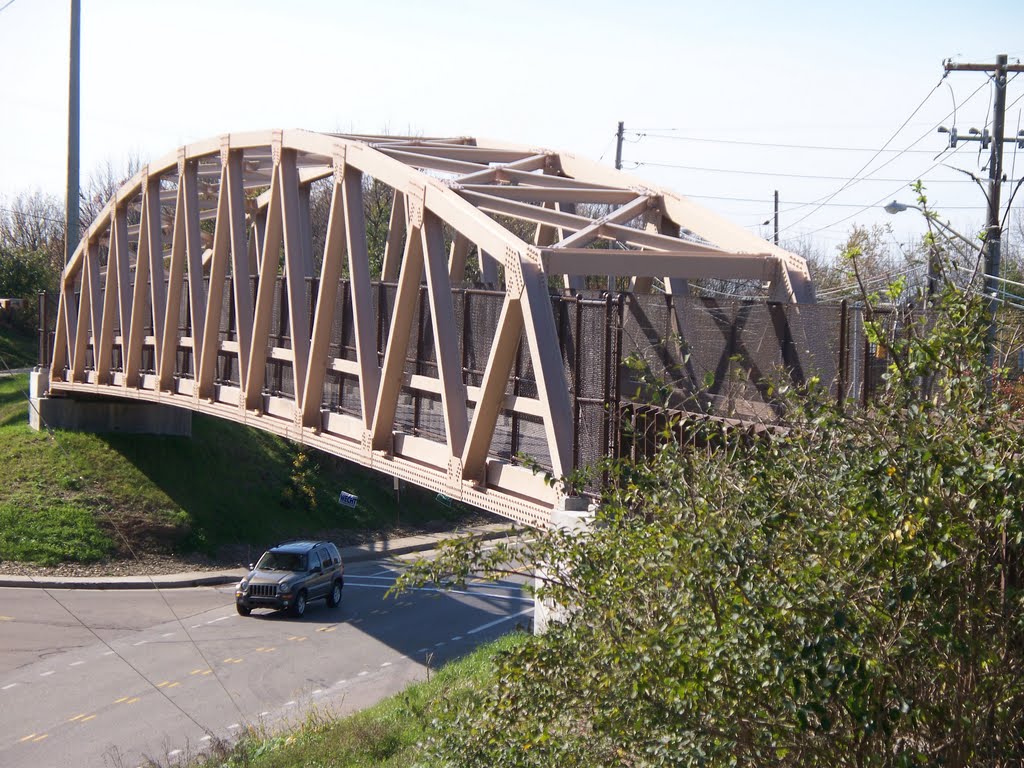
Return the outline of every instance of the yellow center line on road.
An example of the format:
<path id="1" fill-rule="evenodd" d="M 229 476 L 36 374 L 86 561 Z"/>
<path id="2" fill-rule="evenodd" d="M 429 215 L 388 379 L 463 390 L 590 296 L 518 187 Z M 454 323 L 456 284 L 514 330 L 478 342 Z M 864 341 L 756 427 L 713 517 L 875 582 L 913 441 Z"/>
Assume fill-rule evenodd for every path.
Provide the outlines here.
<path id="1" fill-rule="evenodd" d="M 92 714 L 85 717 L 80 721 L 83 723 L 87 722 L 95 718 L 97 716 L 94 714 Z"/>
<path id="2" fill-rule="evenodd" d="M 158 688 L 162 688 L 169 685 L 171 681 L 165 680 L 155 686 Z"/>
<path id="3" fill-rule="evenodd" d="M 47 738 L 49 734 L 44 734 L 37 736 L 31 740 L 33 744 L 34 743 L 39 742 Z"/>
<path id="4" fill-rule="evenodd" d="M 132 704 L 137 702 L 140 700 L 139 697 L 134 697 L 129 699 L 124 703 L 128 704 Z"/>
<path id="5" fill-rule="evenodd" d="M 80 719 L 81 718 L 85 717 L 87 713 L 82 713 L 68 719 L 68 722 L 73 722 Z"/>
<path id="6" fill-rule="evenodd" d="M 129 697 L 127 695 L 116 700 L 115 701 L 114 703 L 123 703 L 127 701 L 128 701 Z"/>
<path id="7" fill-rule="evenodd" d="M 19 739 L 19 742 L 23 742 L 28 741 L 36 737 L 37 735 L 36 733 L 32 733 Z"/>
<path id="8" fill-rule="evenodd" d="M 8 616 L 4 615 L 0 615 L 0 621 L 9 621 L 13 620 L 13 617 Z"/>
<path id="9" fill-rule="evenodd" d="M 179 686 L 180 686 L 180 682 L 176 681 L 172 683 L 171 683 L 166 687 L 171 688 L 173 688 Z"/>

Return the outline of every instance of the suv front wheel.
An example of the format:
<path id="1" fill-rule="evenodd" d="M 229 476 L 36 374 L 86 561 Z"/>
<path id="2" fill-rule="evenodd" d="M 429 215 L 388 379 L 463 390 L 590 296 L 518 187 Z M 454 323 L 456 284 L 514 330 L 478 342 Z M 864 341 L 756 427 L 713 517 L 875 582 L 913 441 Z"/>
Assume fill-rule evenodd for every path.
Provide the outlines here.
<path id="1" fill-rule="evenodd" d="M 306 590 L 303 589 L 298 592 L 291 607 L 291 615 L 295 617 L 303 617 L 306 608 L 307 596 Z"/>

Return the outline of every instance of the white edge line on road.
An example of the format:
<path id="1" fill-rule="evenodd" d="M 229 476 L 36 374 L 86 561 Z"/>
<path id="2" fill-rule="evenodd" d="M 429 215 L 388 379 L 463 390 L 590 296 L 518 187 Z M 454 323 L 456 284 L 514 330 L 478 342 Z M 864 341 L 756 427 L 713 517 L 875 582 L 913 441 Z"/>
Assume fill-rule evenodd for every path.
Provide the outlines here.
<path id="1" fill-rule="evenodd" d="M 40 677 L 44 677 L 49 676 L 55 674 L 55 670 L 51 670 L 41 673 L 40 672 Z"/>
<path id="2" fill-rule="evenodd" d="M 0 690 L 7 690 L 14 687 L 18 685 L 18 683 L 11 683 L 0 688 Z"/>
<path id="3" fill-rule="evenodd" d="M 364 670 L 360 672 L 359 672 L 357 676 L 364 676 L 368 675 L 368 671 Z"/>
<path id="4" fill-rule="evenodd" d="M 148 641 L 144 640 L 142 640 L 133 644 L 133 646 L 140 646 L 146 643 Z"/>
<path id="5" fill-rule="evenodd" d="M 411 588 L 406 591 L 422 591 L 438 593 L 456 594 L 477 597 L 486 597 L 532 603 L 534 601 L 532 597 L 523 597 L 516 595 L 499 594 L 483 592 L 473 592 L 462 590 L 421 587 L 419 588 Z M 350 586 L 366 588 L 389 589 L 391 585 L 365 584 L 354 583 L 350 580 L 346 580 L 346 586 Z"/>
<path id="6" fill-rule="evenodd" d="M 469 580 L 472 584 L 478 586 L 486 586 L 492 589 L 515 591 L 521 591 L 523 586 L 512 583 L 498 583 L 483 579 L 474 579 Z M 350 574 L 349 580 L 372 579 L 381 581 L 388 580 L 394 583 L 395 579 L 376 575 Z"/>
<path id="7" fill-rule="evenodd" d="M 69 666 L 73 667 L 85 664 L 85 662 L 80 660 L 70 663 Z"/>
<path id="8" fill-rule="evenodd" d="M 113 654 L 116 653 L 112 650 L 111 650 L 104 653 L 103 652 L 103 656 L 115 655 Z"/>
<path id="9" fill-rule="evenodd" d="M 532 607 L 518 613 L 509 615 L 480 626 L 466 632 L 466 635 L 471 635 L 485 630 L 504 622 L 517 618 L 533 611 Z"/>
<path id="10" fill-rule="evenodd" d="M 380 668 L 384 668 L 392 665 L 392 662 L 385 662 L 380 665 L 382 667 Z"/>
<path id="11" fill-rule="evenodd" d="M 240 727 L 239 723 L 234 723 L 228 726 L 229 731 L 230 730 L 236 729 Z"/>
<path id="12" fill-rule="evenodd" d="M 210 735 L 206 735 L 201 738 L 200 739 L 201 742 L 210 741 L 213 739 Z"/>
<path id="13" fill-rule="evenodd" d="M 312 690 L 312 695 L 318 695 L 323 693 L 323 689 L 318 689 Z"/>
<path id="14" fill-rule="evenodd" d="M 183 753 L 181 749 L 176 749 L 168 753 L 168 758 L 173 758 Z"/>

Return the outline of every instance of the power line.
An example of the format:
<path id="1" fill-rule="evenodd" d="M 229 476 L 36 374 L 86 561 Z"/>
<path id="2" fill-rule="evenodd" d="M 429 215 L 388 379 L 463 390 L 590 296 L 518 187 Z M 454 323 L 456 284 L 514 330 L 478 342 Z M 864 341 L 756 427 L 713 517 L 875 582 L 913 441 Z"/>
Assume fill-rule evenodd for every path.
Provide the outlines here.
<path id="1" fill-rule="evenodd" d="M 31 219 L 39 220 L 57 224 L 64 225 L 64 221 L 22 211 L 16 209 L 12 209 L 4 207 L 0 207 L 0 212 L 4 212 Z"/>
<path id="2" fill-rule="evenodd" d="M 832 203 L 802 202 L 794 201 L 794 207 L 788 210 L 794 210 L 811 205 L 816 205 L 820 207 L 836 207 L 857 208 L 864 210 L 877 204 L 864 205 L 860 203 Z M 680 193 L 687 197 L 741 202 L 764 203 L 763 199 L 705 195 Z M 945 206 L 944 209 L 955 210 L 973 210 L 986 209 L 985 205 L 974 205 L 972 206 Z M 785 228 L 790 229 L 794 224 Z M 907 184 L 904 180 L 901 184 Z"/>
<path id="3" fill-rule="evenodd" d="M 0 8 L 0 12 L 4 11 L 5 10 L 15 2 L 17 0 L 9 0 L 1 7 Z"/>
<path id="4" fill-rule="evenodd" d="M 811 231 L 806 234 L 812 234 L 829 229 L 852 218 L 862 212 L 881 205 L 904 189 L 905 183 L 869 205 L 863 207 L 859 210 L 829 224 Z M 935 163 L 923 172 L 916 175 L 918 179 L 922 179 L 929 173 L 936 168 L 942 165 L 941 161 Z M 954 154 L 962 149 L 967 144 L 960 144 L 949 154 Z"/>
<path id="5" fill-rule="evenodd" d="M 841 176 L 821 175 L 745 170 L 682 165 L 650 161 L 635 161 L 634 167 L 647 166 L 706 172 L 724 173 L 740 175 L 750 175 L 780 177 L 804 179 L 845 181 L 849 177 Z M 869 178 L 865 177 L 862 181 L 875 182 L 894 183 L 901 182 L 905 183 L 905 179 L 889 178 Z M 954 183 L 959 184 L 972 183 L 972 179 L 950 179 L 932 180 L 932 183 Z"/>
<path id="6" fill-rule="evenodd" d="M 656 138 L 670 140 L 712 143 L 777 148 L 830 151 L 869 152 L 878 153 L 887 152 L 903 154 L 908 152 L 926 154 L 933 154 L 932 150 L 904 150 L 881 148 L 838 146 L 793 144 L 751 141 L 688 136 L 672 136 L 642 131 L 631 131 L 641 137 Z"/>
<path id="7" fill-rule="evenodd" d="M 907 118 L 885 143 L 881 149 L 877 152 L 857 171 L 855 175 L 824 200 L 819 206 L 813 209 L 794 222 L 789 226 L 795 226 L 814 214 L 823 205 L 831 201 L 834 197 L 862 180 L 860 176 L 902 131 L 910 121 L 919 111 L 940 86 L 945 78 L 945 74 L 935 85 Z M 895 155 L 880 166 L 874 169 L 868 176 L 877 172 L 903 154 L 902 152 Z M 908 151 L 930 134 L 931 128 L 903 150 Z M 980 85 L 965 102 L 970 100 L 980 89 Z M 949 115 L 942 119 L 947 119 Z"/>

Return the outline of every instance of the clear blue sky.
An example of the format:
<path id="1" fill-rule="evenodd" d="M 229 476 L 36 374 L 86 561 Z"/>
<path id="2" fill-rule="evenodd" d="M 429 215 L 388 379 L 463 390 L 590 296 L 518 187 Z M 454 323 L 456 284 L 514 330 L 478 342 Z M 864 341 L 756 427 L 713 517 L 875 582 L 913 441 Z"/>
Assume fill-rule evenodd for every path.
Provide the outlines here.
<path id="1" fill-rule="evenodd" d="M 933 130 L 958 103 L 957 122 L 962 131 L 988 121 L 990 90 L 982 74 L 953 74 L 940 84 L 943 58 L 991 61 L 997 52 L 1024 58 L 1024 2 L 981 6 L 943 0 L 888 2 L 567 2 L 327 2 L 82 0 L 82 174 L 108 160 L 119 166 L 132 151 L 149 160 L 183 143 L 228 131 L 275 127 L 489 136 L 566 150 L 613 162 L 615 123 L 626 122 L 625 167 L 636 175 L 686 194 L 754 230 L 771 212 L 772 190 L 780 190 L 784 235 L 809 233 L 825 248 L 837 244 L 851 224 L 888 220 L 873 204 L 889 196 L 913 202 L 905 185 L 931 167 L 946 141 Z M 0 196 L 34 188 L 61 195 L 64 187 L 69 3 L 65 0 L 17 0 L 0 13 L 0 105 Z M 967 231 L 985 220 L 981 193 L 969 179 L 941 166 L 927 172 L 931 199 Z M 870 179 L 851 185 L 822 207 L 799 205 L 831 195 L 873 158 L 871 152 L 785 148 L 722 143 L 718 140 L 835 147 L 881 148 L 922 101 L 926 103 L 888 147 L 915 152 L 881 154 L 867 170 L 893 160 Z M 1015 134 L 1024 104 L 1024 78 L 1009 85 L 1007 128 Z M 976 172 L 984 163 L 975 144 L 944 160 Z M 921 221 L 907 212 L 891 220 L 901 240 L 921 231 Z M 1016 157 L 1008 145 L 1005 169 L 1012 171 Z M 1023 149 L 1015 176 L 1024 175 Z M 766 175 L 834 176 L 830 179 Z"/>

